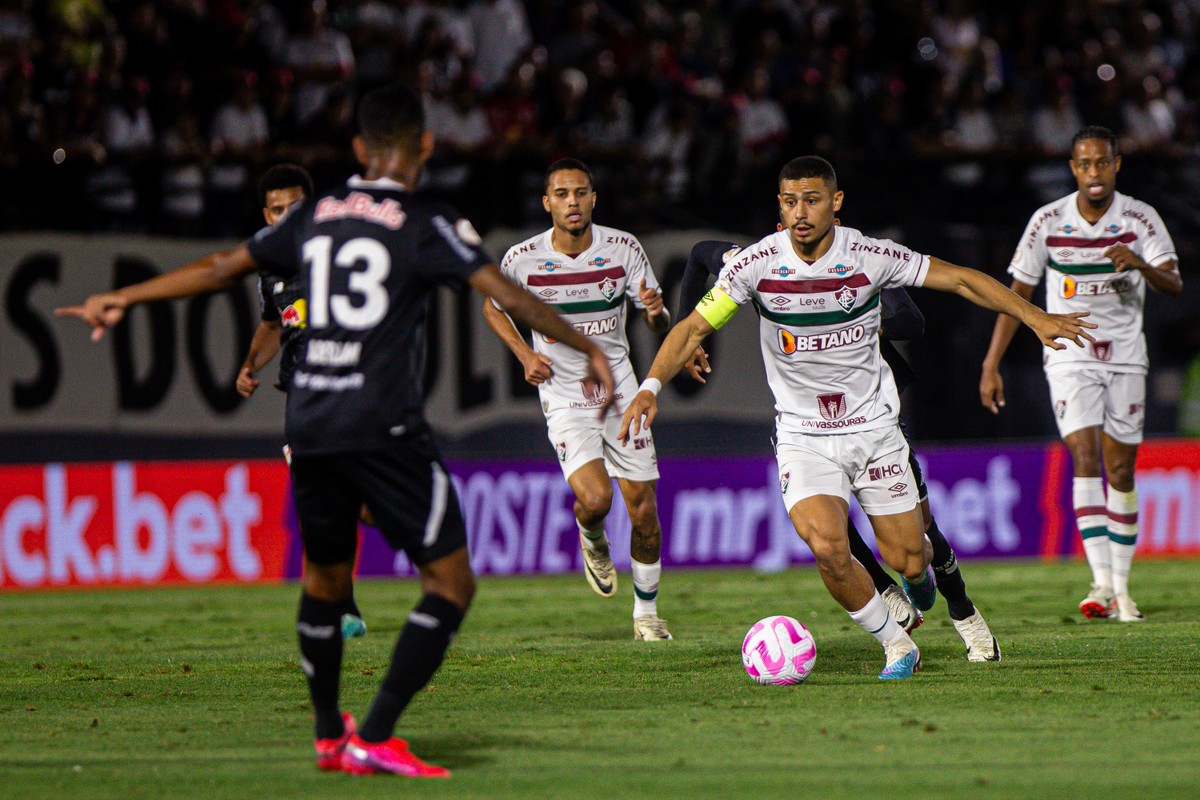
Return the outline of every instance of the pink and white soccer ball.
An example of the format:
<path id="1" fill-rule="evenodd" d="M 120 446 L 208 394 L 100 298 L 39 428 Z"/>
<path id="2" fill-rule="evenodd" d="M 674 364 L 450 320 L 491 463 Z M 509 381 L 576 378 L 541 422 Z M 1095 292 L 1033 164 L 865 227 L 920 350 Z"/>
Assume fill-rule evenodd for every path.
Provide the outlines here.
<path id="1" fill-rule="evenodd" d="M 797 620 L 789 616 L 777 615 L 765 618 L 755 623 L 746 635 L 742 647 L 742 656 L 744 667 L 751 678 L 760 684 L 773 685 L 789 685 L 804 681 L 812 671 L 816 657 L 815 642 L 809 630 Z"/>

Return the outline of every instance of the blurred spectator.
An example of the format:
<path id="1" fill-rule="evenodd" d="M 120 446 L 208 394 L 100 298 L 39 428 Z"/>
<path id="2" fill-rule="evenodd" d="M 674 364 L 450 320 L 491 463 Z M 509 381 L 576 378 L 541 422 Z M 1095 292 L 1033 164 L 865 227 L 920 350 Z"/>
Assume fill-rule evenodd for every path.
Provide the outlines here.
<path id="1" fill-rule="evenodd" d="M 352 0 L 337 14 L 336 25 L 348 33 L 354 51 L 359 88 L 363 93 L 394 80 L 400 72 L 403 55 L 408 43 L 403 14 L 396 4 L 379 0 Z"/>
<path id="2" fill-rule="evenodd" d="M 486 95 L 496 89 L 505 79 L 510 69 L 531 44 L 532 39 L 524 6 L 519 0 L 473 0 L 466 10 L 474 37 L 474 66 L 480 80 L 479 89 Z"/>
<path id="3" fill-rule="evenodd" d="M 745 82 L 744 92 L 733 101 L 738 112 L 739 150 L 739 163 L 743 166 L 768 168 L 773 163 L 777 169 L 781 154 L 781 147 L 788 133 L 788 122 L 781 104 L 770 96 L 770 79 L 768 70 L 762 66 L 752 69 Z"/>
<path id="4" fill-rule="evenodd" d="M 1123 106 L 1124 128 L 1125 132 L 1124 147 L 1130 151 L 1142 151 L 1165 147 L 1170 143 L 1175 127 L 1174 111 L 1162 96 L 1162 87 L 1160 82 L 1155 76 L 1148 76 L 1141 80 L 1136 97 L 1126 100 Z"/>
<path id="5" fill-rule="evenodd" d="M 330 94 L 336 90 L 346 91 L 355 75 L 355 58 L 348 38 L 342 33 L 327 27 L 327 9 L 324 0 L 306 0 L 302 6 L 298 30 L 288 41 L 284 62 L 292 71 L 297 82 L 294 110 L 296 123 L 302 126 L 322 110 Z"/>
<path id="6" fill-rule="evenodd" d="M 163 230 L 176 235 L 197 236 L 201 232 L 205 209 L 205 170 L 208 157 L 208 148 L 200 131 L 198 119 L 191 110 L 181 112 L 162 134 L 161 153 L 165 168 L 161 177 L 161 209 Z"/>
<path id="7" fill-rule="evenodd" d="M 96 210 L 101 216 L 103 226 L 111 230 L 141 230 L 145 221 L 137 218 L 142 205 L 139 200 L 145 201 L 145 186 L 134 177 L 143 177 L 140 169 L 154 152 L 156 141 L 155 130 L 146 103 L 146 95 L 149 88 L 145 79 L 136 79 L 125 85 L 121 91 L 120 102 L 109 108 L 104 117 L 104 143 L 107 153 L 107 163 L 90 176 L 88 189 Z"/>
<path id="8" fill-rule="evenodd" d="M 266 113 L 258 101 L 257 76 L 252 72 L 245 72 L 234 86 L 232 97 L 217 109 L 210 133 L 210 150 L 214 160 L 209 177 L 209 189 L 214 225 L 231 235 L 242 226 L 244 198 L 248 189 L 250 166 L 262 158 L 269 140 L 269 131 Z"/>

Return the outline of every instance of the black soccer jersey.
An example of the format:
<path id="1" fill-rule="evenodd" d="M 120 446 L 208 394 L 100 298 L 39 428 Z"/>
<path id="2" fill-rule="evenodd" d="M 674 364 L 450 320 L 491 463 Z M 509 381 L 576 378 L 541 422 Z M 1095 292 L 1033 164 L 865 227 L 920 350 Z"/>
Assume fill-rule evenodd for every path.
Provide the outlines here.
<path id="1" fill-rule="evenodd" d="M 260 270 L 258 288 L 260 301 L 261 319 L 265 322 L 277 322 L 280 326 L 280 344 L 278 377 L 276 388 L 284 391 L 288 390 L 300 349 L 301 336 L 306 324 L 306 304 L 302 281 L 297 276 L 289 280 L 265 270 Z"/>
<path id="2" fill-rule="evenodd" d="M 285 280 L 299 279 L 305 289 L 306 325 L 288 395 L 286 430 L 288 442 L 297 454 L 347 452 L 385 447 L 422 419 L 422 378 L 425 348 L 425 320 L 429 296 L 439 285 L 462 286 L 475 271 L 494 260 L 482 250 L 480 239 L 469 222 L 443 203 L 410 193 L 400 184 L 387 179 L 369 181 L 355 177 L 345 187 L 297 207 L 277 226 L 259 232 L 247 247 L 260 268 Z"/>

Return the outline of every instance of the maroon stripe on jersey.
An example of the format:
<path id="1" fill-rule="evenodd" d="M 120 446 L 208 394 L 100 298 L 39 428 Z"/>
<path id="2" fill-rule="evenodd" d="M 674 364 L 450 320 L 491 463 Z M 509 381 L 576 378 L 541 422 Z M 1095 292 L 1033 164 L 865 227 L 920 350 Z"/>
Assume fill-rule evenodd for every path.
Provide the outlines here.
<path id="1" fill-rule="evenodd" d="M 1108 514 L 1106 506 L 1093 506 L 1089 507 L 1075 507 L 1074 512 L 1077 517 L 1100 515 L 1104 515 Z"/>
<path id="2" fill-rule="evenodd" d="M 1074 237 L 1050 236 L 1046 237 L 1046 246 L 1051 248 L 1056 247 L 1096 248 L 1113 246 L 1119 244 L 1128 244 L 1137 240 L 1137 235 L 1132 232 L 1126 232 L 1119 236 L 1094 239 L 1081 239 Z"/>
<path id="3" fill-rule="evenodd" d="M 573 285 L 597 282 L 606 278 L 618 279 L 625 276 L 626 272 L 623 266 L 585 272 L 569 272 L 561 274 L 531 274 L 526 279 L 529 286 L 550 286 Z"/>
<path id="4" fill-rule="evenodd" d="M 1115 522 L 1125 524 L 1136 524 L 1138 521 L 1138 513 L 1124 514 L 1120 514 L 1109 511 L 1108 514 L 1109 519 Z"/>
<path id="5" fill-rule="evenodd" d="M 857 273 L 846 278 L 838 278 L 811 280 L 786 280 L 762 279 L 758 282 L 756 287 L 759 292 L 765 292 L 784 294 L 804 294 L 830 292 L 837 291 L 844 287 L 849 287 L 853 288 L 871 285 L 869 278 L 864 273 Z"/>

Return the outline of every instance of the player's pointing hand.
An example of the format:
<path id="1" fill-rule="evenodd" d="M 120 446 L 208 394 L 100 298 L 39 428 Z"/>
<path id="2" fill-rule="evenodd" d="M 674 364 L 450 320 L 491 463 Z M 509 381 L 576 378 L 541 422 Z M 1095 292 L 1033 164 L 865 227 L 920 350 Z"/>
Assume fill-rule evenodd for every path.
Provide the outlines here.
<path id="1" fill-rule="evenodd" d="M 639 291 L 639 297 L 649 315 L 654 316 L 661 314 L 664 308 L 664 303 L 660 289 L 647 288 L 645 279 L 640 280 Z"/>
<path id="2" fill-rule="evenodd" d="M 116 324 L 123 318 L 128 302 L 118 293 L 103 293 L 90 296 L 83 305 L 57 308 L 55 312 L 57 316 L 79 318 L 93 327 L 92 340 L 99 341 L 106 329 Z"/>
<path id="3" fill-rule="evenodd" d="M 709 364 L 707 352 L 702 347 L 697 346 L 694 352 L 687 362 L 684 366 L 693 379 L 701 384 L 705 384 L 706 380 L 703 376 L 712 371 Z"/>
<path id="4" fill-rule="evenodd" d="M 1060 351 L 1067 347 L 1058 339 L 1069 340 L 1079 347 L 1084 347 L 1083 340 L 1094 342 L 1094 338 L 1085 329 L 1095 329 L 1098 325 L 1082 320 L 1091 312 L 1074 312 L 1067 314 L 1044 314 L 1030 324 L 1045 346 Z"/>

